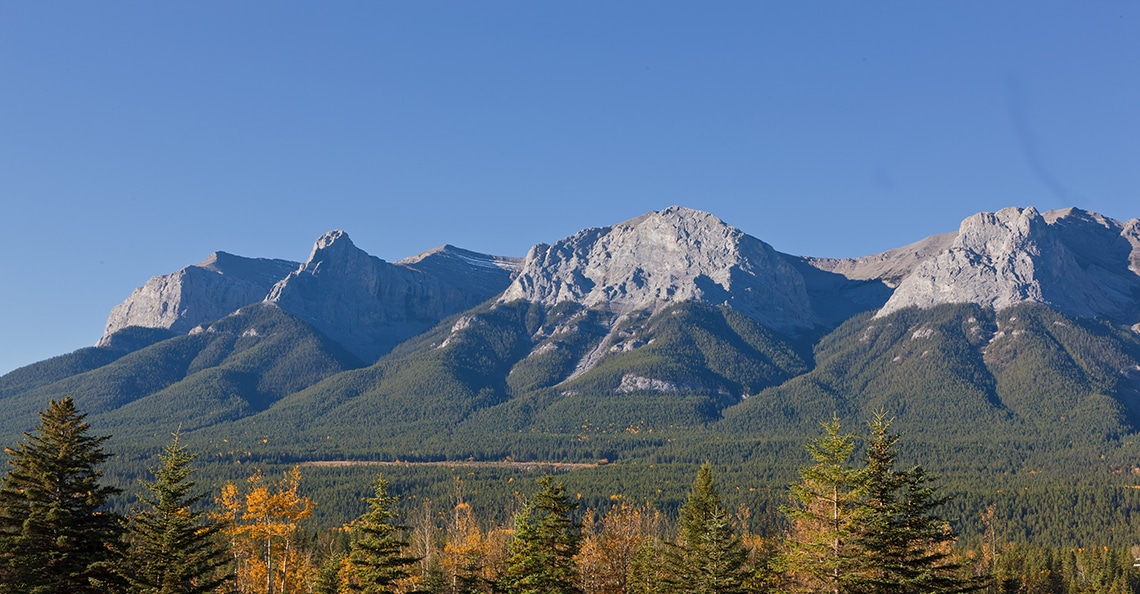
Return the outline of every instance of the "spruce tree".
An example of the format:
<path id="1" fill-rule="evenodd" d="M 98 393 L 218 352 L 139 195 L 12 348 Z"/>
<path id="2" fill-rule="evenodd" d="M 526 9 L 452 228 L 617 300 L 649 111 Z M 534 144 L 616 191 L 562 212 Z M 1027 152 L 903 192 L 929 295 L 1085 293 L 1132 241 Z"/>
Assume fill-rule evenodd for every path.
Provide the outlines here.
<path id="1" fill-rule="evenodd" d="M 108 591 L 115 580 L 111 567 L 114 558 L 111 545 L 120 535 L 120 518 L 102 509 L 117 489 L 98 484 L 102 473 L 96 468 L 111 456 L 101 449 L 108 436 L 88 436 L 89 426 L 69 396 L 60 401 L 51 401 L 47 409 L 40 413 L 40 424 L 14 448 L 6 448 L 11 468 L 0 484 L 0 592 L 21 594 L 60 593 L 84 594 Z"/>
<path id="2" fill-rule="evenodd" d="M 176 433 L 172 442 L 159 457 L 162 466 L 152 470 L 156 481 L 142 483 L 148 492 L 139 496 L 145 507 L 129 517 L 127 540 L 127 554 L 123 562 L 123 575 L 134 592 L 150 594 L 203 594 L 213 591 L 230 578 L 222 569 L 229 563 L 229 554 L 218 538 L 222 525 L 208 521 L 206 511 L 191 509 L 208 494 L 204 493 L 193 494 L 195 483 L 189 479 L 193 471 L 191 464 L 195 456 L 188 453 Z"/>
<path id="3" fill-rule="evenodd" d="M 408 546 L 406 534 L 409 528 L 395 523 L 397 516 L 395 509 L 399 497 L 388 495 L 388 482 L 380 474 L 374 484 L 375 494 L 366 500 L 370 509 L 348 527 L 355 537 L 350 546 L 347 587 L 350 591 L 377 594 L 397 591 L 397 582 L 411 575 L 411 568 L 419 559 L 402 553 Z"/>
<path id="4" fill-rule="evenodd" d="M 730 519 L 714 486 L 710 464 L 705 463 L 700 469 L 690 494 L 680 511 L 678 523 L 678 542 L 668 549 L 666 557 L 668 572 L 666 587 L 667 592 L 701 594 L 736 594 L 744 591 L 746 551 L 733 533 Z"/>
<path id="5" fill-rule="evenodd" d="M 936 509 L 948 500 L 936 495 L 930 478 L 920 466 L 904 471 L 895 470 L 895 446 L 900 436 L 890 432 L 891 421 L 880 411 L 869 424 L 871 433 L 868 439 L 861 479 L 863 499 L 857 544 L 868 569 L 855 577 L 853 588 L 855 592 L 911 594 L 972 591 L 980 586 L 978 582 L 959 578 L 959 567 L 950 558 L 950 549 L 956 538 L 948 523 L 935 514 Z"/>
<path id="6" fill-rule="evenodd" d="M 538 479 L 539 490 L 516 518 L 515 538 L 511 545 L 507 571 L 502 580 L 502 587 L 509 594 L 582 594 L 576 584 L 577 569 L 574 559 L 580 548 L 580 532 L 572 517 L 576 505 L 569 500 L 561 483 L 555 484 L 551 475 Z"/>

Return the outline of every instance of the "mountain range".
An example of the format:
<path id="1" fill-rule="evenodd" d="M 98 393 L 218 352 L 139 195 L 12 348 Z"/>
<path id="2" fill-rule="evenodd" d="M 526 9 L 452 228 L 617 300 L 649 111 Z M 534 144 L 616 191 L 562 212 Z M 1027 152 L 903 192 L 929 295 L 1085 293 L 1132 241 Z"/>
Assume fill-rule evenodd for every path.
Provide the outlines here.
<path id="1" fill-rule="evenodd" d="M 853 429 L 879 410 L 891 414 L 912 445 L 907 455 L 932 458 L 935 469 L 959 478 L 1036 472 L 1095 481 L 1140 474 L 1135 436 L 1140 426 L 1140 220 L 1119 221 L 1075 208 L 1041 213 L 1029 206 L 970 216 L 954 231 L 866 258 L 830 259 L 785 254 L 706 212 L 674 207 L 532 247 L 524 258 L 492 256 L 446 246 L 393 263 L 368 255 L 337 230 L 318 238 L 306 263 L 244 258 L 220 252 L 177 272 L 152 278 L 111 311 L 98 345 L 18 369 L 0 378 L 0 438 L 11 441 L 30 428 L 47 400 L 67 393 L 126 449 L 159 440 L 179 425 L 188 440 L 228 456 L 282 460 L 355 459 L 531 459 L 645 461 L 714 459 L 759 464 L 753 453 L 800 443 L 816 434 L 819 422 L 837 415 Z M 982 480 L 973 495 L 995 486 Z"/>

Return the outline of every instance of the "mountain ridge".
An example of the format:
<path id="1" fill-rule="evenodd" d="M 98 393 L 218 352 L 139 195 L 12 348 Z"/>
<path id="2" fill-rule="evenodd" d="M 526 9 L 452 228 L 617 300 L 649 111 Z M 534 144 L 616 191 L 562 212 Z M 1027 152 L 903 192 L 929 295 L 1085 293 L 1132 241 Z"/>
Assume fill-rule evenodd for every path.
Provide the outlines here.
<path id="1" fill-rule="evenodd" d="M 1019 480 L 1011 505 L 1083 534 L 1121 522 L 1119 493 L 1140 471 L 1140 313 L 1132 307 L 1140 243 L 1138 220 L 1122 222 L 1077 210 L 1005 209 L 968 218 L 957 231 L 863 258 L 829 259 L 783 254 L 708 213 L 673 207 L 535 247 L 526 260 L 489 256 L 446 245 L 393 263 L 366 254 L 341 231 L 321 236 L 306 263 L 289 263 L 287 272 L 254 301 L 187 329 L 123 327 L 89 348 L 33 364 L 0 377 L 0 437 L 15 439 L 31 426 L 48 399 L 71 393 L 93 424 L 117 436 L 108 445 L 136 460 L 183 422 L 183 438 L 225 473 L 249 462 L 288 464 L 314 460 L 610 460 L 602 472 L 655 478 L 656 468 L 714 461 L 748 476 L 743 485 L 770 494 L 791 480 L 801 443 L 817 435 L 819 422 L 836 416 L 855 431 L 870 415 L 887 410 L 915 454 L 961 489 L 963 519 L 977 518 L 1000 490 Z M 259 261 L 219 253 L 166 283 L 167 308 L 190 318 L 193 299 L 237 294 L 225 285 L 239 278 L 262 288 L 268 281 Z M 1087 524 L 1089 513 L 1052 515 L 1021 490 L 1058 485 L 1079 495 L 1096 486 L 1095 512 L 1108 519 Z M 936 299 L 912 287 L 934 287 L 967 279 L 953 299 Z"/>

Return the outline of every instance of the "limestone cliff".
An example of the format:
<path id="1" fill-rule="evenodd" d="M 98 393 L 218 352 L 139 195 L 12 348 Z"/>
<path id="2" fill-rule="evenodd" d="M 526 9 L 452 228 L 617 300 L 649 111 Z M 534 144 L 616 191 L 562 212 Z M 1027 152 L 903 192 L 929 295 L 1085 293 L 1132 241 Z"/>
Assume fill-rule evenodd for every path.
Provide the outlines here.
<path id="1" fill-rule="evenodd" d="M 949 247 L 918 265 L 913 272 L 901 281 L 891 297 L 877 315 L 882 316 L 907 307 L 927 308 L 946 303 L 974 303 L 1000 310 L 1024 302 L 1043 303 L 1065 314 L 1086 317 L 1103 317 L 1134 324 L 1140 317 L 1140 224 L 1136 219 L 1124 223 L 1093 213 L 1073 208 L 1042 213 L 1030 208 L 1005 208 L 995 213 L 980 213 L 966 219 Z"/>
<path id="2" fill-rule="evenodd" d="M 110 312 L 99 346 L 107 345 L 111 335 L 128 326 L 169 329 L 184 334 L 196 326 L 223 317 L 245 305 L 261 301 L 277 281 L 299 266 L 299 263 L 274 259 L 250 259 L 222 252 L 216 252 L 200 263 L 166 275 L 152 277 Z"/>

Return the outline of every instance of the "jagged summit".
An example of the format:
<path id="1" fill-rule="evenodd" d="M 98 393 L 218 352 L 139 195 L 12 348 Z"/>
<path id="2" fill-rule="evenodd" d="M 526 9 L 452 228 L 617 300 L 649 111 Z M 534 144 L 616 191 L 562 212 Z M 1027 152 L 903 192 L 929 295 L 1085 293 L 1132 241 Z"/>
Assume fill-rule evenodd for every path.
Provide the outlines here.
<path id="1" fill-rule="evenodd" d="M 324 234 L 315 241 L 307 262 L 319 261 L 322 257 L 327 258 L 333 255 L 338 256 L 348 253 L 355 253 L 353 252 L 365 253 L 356 246 L 345 231 L 341 230 L 332 230 Z"/>
<path id="2" fill-rule="evenodd" d="M 1032 207 L 1018 208 L 1013 207 L 990 213 L 979 213 L 964 220 L 954 241 L 944 250 L 919 265 L 901 283 L 877 316 L 883 316 L 907 307 L 927 308 L 946 303 L 973 303 L 1000 310 L 1025 302 L 1043 303 L 1065 314 L 1085 317 L 1103 317 L 1131 323 L 1140 315 L 1140 274 L 1136 263 L 1140 260 L 1140 227 L 1135 220 L 1125 223 L 1075 208 L 1040 213 Z"/>
<path id="3" fill-rule="evenodd" d="M 501 292 L 511 280 L 511 260 L 454 248 L 431 251 L 394 264 L 370 255 L 354 245 L 345 232 L 337 230 L 322 235 L 315 243 L 308 261 L 277 283 L 265 299 L 306 320 L 364 360 L 373 360 L 404 340 L 424 331 L 445 317 L 475 306 Z"/>
<path id="4" fill-rule="evenodd" d="M 690 300 L 727 305 L 774 328 L 809 327 L 821 322 L 812 310 L 802 276 L 778 253 L 763 242 L 727 224 L 710 213 L 676 206 L 649 213 L 610 227 L 588 229 L 550 245 L 538 244 L 530 250 L 516 279 L 498 300 L 503 303 L 520 299 L 552 306 L 567 301 L 620 314 L 641 310 L 656 310 L 673 303 Z"/>

